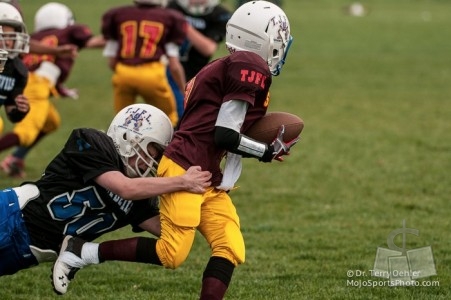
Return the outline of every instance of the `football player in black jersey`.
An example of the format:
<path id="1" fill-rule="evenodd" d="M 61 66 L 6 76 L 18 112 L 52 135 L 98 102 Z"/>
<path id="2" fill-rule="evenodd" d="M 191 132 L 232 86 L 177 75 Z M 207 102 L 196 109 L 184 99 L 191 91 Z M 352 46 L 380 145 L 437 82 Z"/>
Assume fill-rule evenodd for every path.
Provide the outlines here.
<path id="1" fill-rule="evenodd" d="M 208 64 L 218 48 L 218 45 L 224 40 L 226 31 L 226 22 L 230 19 L 231 13 L 219 0 L 206 0 L 202 1 L 194 0 L 173 0 L 169 2 L 168 7 L 183 13 L 190 26 L 188 27 L 187 38 L 182 45 L 180 49 L 180 60 L 185 72 L 186 81 L 192 79 L 204 66 Z M 180 119 L 184 110 L 183 95 L 178 88 L 173 79 L 170 72 L 168 72 L 168 78 L 177 101 L 177 112 Z"/>
<path id="2" fill-rule="evenodd" d="M 194 193 L 202 193 L 210 184 L 211 174 L 197 166 L 190 168 L 183 175 L 169 178 L 158 178 L 147 175 L 154 175 L 163 151 L 172 138 L 173 128 L 169 118 L 160 110 L 148 104 L 135 104 L 125 108 L 116 115 L 106 133 L 97 129 L 81 128 L 73 130 L 62 150 L 47 166 L 41 178 L 35 182 L 0 191 L 0 275 L 13 274 L 18 271 L 35 265 L 40 262 L 55 260 L 65 235 L 75 235 L 87 240 L 92 240 L 103 234 L 128 225 L 132 226 L 133 231 L 147 231 L 156 236 L 160 236 L 160 226 L 157 196 L 163 193 L 185 190 Z"/>
<path id="3" fill-rule="evenodd" d="M 6 51 L 6 61 L 3 70 L 0 74 L 0 106 L 4 106 L 7 118 L 14 123 L 21 121 L 29 111 L 29 102 L 22 94 L 27 82 L 28 77 L 28 73 L 27 69 L 20 59 L 19 54 L 28 52 L 29 35 L 28 34 L 20 12 L 11 4 L 0 2 L 0 49 Z M 0 117 L 0 134 L 3 130 L 4 124 Z"/>

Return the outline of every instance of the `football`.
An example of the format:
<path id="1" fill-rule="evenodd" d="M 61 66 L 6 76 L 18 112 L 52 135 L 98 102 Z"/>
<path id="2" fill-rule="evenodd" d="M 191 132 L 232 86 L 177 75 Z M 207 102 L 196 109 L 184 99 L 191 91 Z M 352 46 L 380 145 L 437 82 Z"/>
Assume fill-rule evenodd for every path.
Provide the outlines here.
<path id="1" fill-rule="evenodd" d="M 266 143 L 270 144 L 276 137 L 281 126 L 281 125 L 285 125 L 284 142 L 288 142 L 298 137 L 301 133 L 304 127 L 304 123 L 302 119 L 296 115 L 290 113 L 284 112 L 267 112 L 265 116 L 264 116 L 253 124 L 244 134 L 255 140 Z"/>

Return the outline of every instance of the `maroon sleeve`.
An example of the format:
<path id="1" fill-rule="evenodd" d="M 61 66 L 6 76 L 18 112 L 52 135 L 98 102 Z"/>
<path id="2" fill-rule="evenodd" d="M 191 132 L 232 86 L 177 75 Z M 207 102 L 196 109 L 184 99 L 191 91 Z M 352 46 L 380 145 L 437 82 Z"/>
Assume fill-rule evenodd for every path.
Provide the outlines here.
<path id="1" fill-rule="evenodd" d="M 73 44 L 77 45 L 80 49 L 85 47 L 87 43 L 93 36 L 93 34 L 91 30 L 88 26 L 80 24 L 77 24 L 70 27 L 70 42 Z"/>
<path id="2" fill-rule="evenodd" d="M 101 33 L 107 41 L 108 40 L 117 40 L 118 38 L 115 27 L 114 22 L 114 17 L 116 13 L 117 9 L 112 9 L 108 11 L 102 16 L 101 27 Z"/>
<path id="3" fill-rule="evenodd" d="M 240 51 L 229 56 L 227 68 L 227 76 L 224 77 L 227 94 L 224 95 L 223 101 L 226 102 L 230 100 L 241 100 L 249 102 L 250 105 L 255 106 L 255 101 L 259 99 L 258 94 L 267 92 L 271 83 L 271 76 L 264 60 L 254 53 L 244 51 Z"/>
<path id="4" fill-rule="evenodd" d="M 183 15 L 179 12 L 172 9 L 167 9 L 167 10 L 172 12 L 173 18 L 173 26 L 170 26 L 170 31 L 168 34 L 168 41 L 176 43 L 177 45 L 181 45 L 184 41 L 186 38 L 187 32 L 187 28 L 188 24 Z"/>

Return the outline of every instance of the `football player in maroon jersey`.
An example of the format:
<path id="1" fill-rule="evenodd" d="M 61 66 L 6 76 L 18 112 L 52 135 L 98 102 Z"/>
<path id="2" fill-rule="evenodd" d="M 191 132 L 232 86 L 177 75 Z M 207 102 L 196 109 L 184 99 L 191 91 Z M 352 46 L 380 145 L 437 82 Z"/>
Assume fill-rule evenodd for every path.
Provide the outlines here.
<path id="1" fill-rule="evenodd" d="M 182 14 L 174 10 L 163 8 L 168 0 L 133 0 L 134 4 L 110 9 L 103 15 L 101 32 L 107 43 L 103 55 L 109 57 L 110 65 L 114 72 L 112 79 L 113 86 L 114 108 L 116 112 L 128 105 L 135 103 L 137 97 L 141 96 L 146 103 L 154 105 L 164 111 L 172 121 L 174 127 L 178 121 L 175 99 L 166 75 L 166 65 L 167 65 L 177 84 L 178 89 L 183 91 L 185 86 L 185 77 L 182 65 L 179 60 L 179 47 L 185 39 L 187 30 L 187 23 Z"/>
<path id="2" fill-rule="evenodd" d="M 55 260 L 64 236 L 68 234 L 79 236 L 87 240 L 92 240 L 103 234 L 131 224 L 134 231 L 147 231 L 157 236 L 161 235 L 156 196 L 162 193 L 184 190 L 194 193 L 202 193 L 210 184 L 210 171 L 200 171 L 200 167 L 192 167 L 180 176 L 168 178 L 147 177 L 150 173 L 154 176 L 163 150 L 172 138 L 173 132 L 172 124 L 164 112 L 148 104 L 135 104 L 125 108 L 115 116 L 107 132 L 89 128 L 74 129 L 60 153 L 49 163 L 40 179 L 35 182 L 28 182 L 19 187 L 6 189 L 0 192 L 0 276 L 13 274 L 42 262 Z"/>
<path id="3" fill-rule="evenodd" d="M 6 174 L 13 177 L 24 177 L 24 160 L 30 149 L 45 136 L 59 128 L 61 122 L 59 113 L 50 100 L 51 96 L 66 96 L 76 97 L 74 93 L 63 86 L 69 75 L 75 61 L 74 56 L 59 56 L 43 54 L 28 53 L 22 58 L 29 71 L 29 77 L 24 93 L 32 108 L 25 118 L 16 124 L 11 132 L 7 133 L 0 138 L 0 151 L 16 146 L 21 146 L 13 154 L 6 157 L 1 163 L 1 167 Z M 50 47 L 55 47 L 65 45 L 75 45 L 79 49 L 104 47 L 104 40 L 99 36 L 94 36 L 88 26 L 74 23 L 73 12 L 66 6 L 55 1 L 42 6 L 35 14 L 35 32 L 31 34 L 31 39 L 38 41 Z"/>
<path id="4" fill-rule="evenodd" d="M 226 42 L 230 55 L 216 60 L 207 65 L 188 83 L 185 95 L 185 112 L 171 142 L 165 150 L 158 168 L 158 176 L 168 177 L 180 175 L 191 166 L 198 165 L 212 173 L 212 185 L 202 194 L 179 192 L 162 194 L 160 203 L 161 237 L 157 239 L 142 237 L 98 243 L 85 242 L 70 236 L 65 238 L 59 257 L 53 268 L 53 284 L 57 293 L 64 294 L 76 270 L 90 264 L 111 260 L 132 261 L 160 265 L 172 269 L 176 268 L 186 260 L 198 229 L 211 247 L 211 256 L 204 271 L 200 299 L 222 299 L 229 285 L 235 267 L 245 261 L 245 248 L 238 215 L 228 192 L 232 189 L 241 172 L 241 157 L 252 157 L 264 162 L 281 159 L 297 141 L 283 142 L 283 125 L 277 138 L 270 144 L 255 141 L 243 134 L 257 120 L 265 115 L 269 102 L 269 90 L 273 76 L 279 75 L 292 40 L 288 18 L 278 6 L 266 1 L 253 1 L 245 4 L 235 11 L 227 25 Z M 227 156 L 223 173 L 219 162 Z"/>
<path id="5" fill-rule="evenodd" d="M 64 57 L 75 57 L 78 53 L 76 45 L 70 45 L 50 46 L 40 42 L 40 41 L 33 39 L 29 39 L 29 53 L 40 54 L 54 55 Z M 18 0 L 0 0 L 2 2 L 8 3 L 15 7 L 23 18 L 22 10 L 20 4 Z"/>

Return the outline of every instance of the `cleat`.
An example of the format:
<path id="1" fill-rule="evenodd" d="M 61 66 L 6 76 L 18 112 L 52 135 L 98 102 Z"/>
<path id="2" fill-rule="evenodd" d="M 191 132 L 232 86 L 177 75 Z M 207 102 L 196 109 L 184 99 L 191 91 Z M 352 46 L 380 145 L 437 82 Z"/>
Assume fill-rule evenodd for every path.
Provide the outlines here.
<path id="1" fill-rule="evenodd" d="M 17 158 L 12 155 L 8 155 L 0 164 L 0 166 L 3 172 L 7 174 L 9 177 L 22 179 L 26 177 L 26 173 L 24 172 L 25 166 L 24 160 L 19 158 Z"/>
<path id="2" fill-rule="evenodd" d="M 58 259 L 55 262 L 52 269 L 52 276 L 51 276 L 53 288 L 57 294 L 62 295 L 66 293 L 71 280 L 73 279 L 76 273 L 80 268 L 81 268 L 88 264 L 82 260 L 81 256 L 81 252 L 83 245 L 85 241 L 79 238 L 74 237 L 70 236 L 66 236 L 63 241 Z"/>

